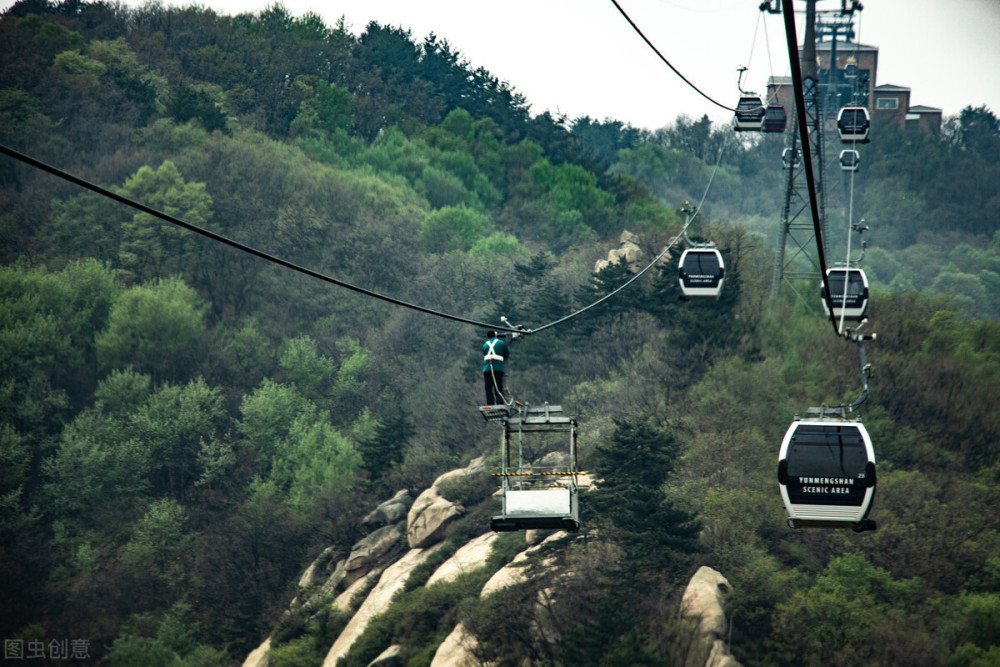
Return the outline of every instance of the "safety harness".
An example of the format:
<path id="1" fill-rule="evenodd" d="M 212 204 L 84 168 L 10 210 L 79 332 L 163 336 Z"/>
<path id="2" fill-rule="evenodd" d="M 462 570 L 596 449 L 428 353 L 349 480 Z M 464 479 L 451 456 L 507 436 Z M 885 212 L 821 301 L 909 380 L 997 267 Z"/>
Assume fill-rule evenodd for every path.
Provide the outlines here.
<path id="1" fill-rule="evenodd" d="M 496 343 L 500 342 L 500 338 L 495 338 L 487 341 L 488 348 L 487 352 L 484 356 L 484 361 L 489 361 L 492 369 L 492 361 L 496 360 L 499 361 L 503 361 L 504 357 L 496 353 L 495 348 Z"/>

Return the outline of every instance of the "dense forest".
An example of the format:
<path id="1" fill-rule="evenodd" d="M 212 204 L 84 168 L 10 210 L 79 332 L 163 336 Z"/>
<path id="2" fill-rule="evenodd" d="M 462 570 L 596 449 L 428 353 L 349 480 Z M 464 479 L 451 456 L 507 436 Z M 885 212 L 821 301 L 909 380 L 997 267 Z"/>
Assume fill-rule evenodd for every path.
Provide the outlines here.
<path id="1" fill-rule="evenodd" d="M 521 400 L 562 404 L 581 420 L 581 464 L 601 479 L 581 500 L 585 537 L 549 555 L 561 565 L 548 578 L 488 599 L 477 598 L 478 574 L 447 586 L 409 589 L 345 662 L 365 665 L 390 642 L 404 645 L 408 664 L 428 664 L 435 647 L 459 619 L 477 638 L 484 662 L 496 664 L 671 664 L 686 634 L 675 612 L 682 588 L 698 564 L 712 565 L 732 582 L 730 650 L 745 665 L 994 665 L 1000 662 L 1000 242 L 1000 122 L 989 108 L 969 106 L 933 135 L 875 126 L 855 187 L 854 207 L 870 228 L 864 266 L 873 284 L 868 355 L 875 372 L 862 414 L 880 462 L 874 533 L 792 530 L 785 525 L 775 474 L 778 445 L 790 419 L 810 406 L 850 403 L 862 388 L 857 353 L 820 315 L 815 284 L 769 298 L 783 188 L 782 137 L 741 137 L 726 126 L 684 117 L 653 133 L 616 121 L 535 114 L 513 85 L 471 65 L 440 36 L 416 42 L 405 28 L 370 24 L 359 33 L 275 6 L 259 13 L 224 16 L 202 7 L 21 0 L 0 16 L 0 143 L 194 225 L 364 289 L 479 322 L 509 320 L 535 329 L 596 301 L 631 277 L 624 262 L 593 271 L 625 229 L 637 235 L 648 262 L 682 230 L 681 206 L 711 188 L 690 234 L 716 242 L 726 256 L 726 288 L 717 303 L 681 302 L 674 263 L 667 261 L 600 306 L 513 345 L 507 384 Z M 418 492 L 442 473 L 496 449 L 496 431 L 480 419 L 482 330 L 339 288 L 212 241 L 3 156 L 0 162 L 0 630 L 6 641 L 113 665 L 237 665 L 270 634 L 273 665 L 319 665 L 344 620 L 333 613 L 290 619 L 285 614 L 302 570 L 325 549 L 343 556 L 366 530 L 360 518 L 401 488 Z M 488 530 L 495 481 L 488 477 L 452 491 L 469 510 L 448 536 L 454 544 Z M 553 636 L 544 642 L 528 630 L 539 590 L 552 588 Z M 829 169 L 829 228 L 846 229 L 846 189 Z M 510 534 L 487 564 L 496 569 L 524 543 Z M 831 254 L 845 249 L 839 231 L 829 239 Z"/>

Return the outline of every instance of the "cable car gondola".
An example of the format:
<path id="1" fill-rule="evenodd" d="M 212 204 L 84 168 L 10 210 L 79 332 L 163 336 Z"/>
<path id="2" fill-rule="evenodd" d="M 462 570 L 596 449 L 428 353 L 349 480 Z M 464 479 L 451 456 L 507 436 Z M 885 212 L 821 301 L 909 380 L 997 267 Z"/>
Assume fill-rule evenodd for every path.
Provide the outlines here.
<path id="1" fill-rule="evenodd" d="M 854 267 L 847 268 L 840 267 L 827 269 L 827 281 L 830 287 L 829 305 L 821 283 L 820 291 L 823 311 L 826 316 L 830 317 L 830 305 L 833 310 L 833 316 L 838 319 L 857 321 L 864 319 L 869 299 L 869 290 L 868 281 L 865 273 L 862 269 Z"/>
<path id="2" fill-rule="evenodd" d="M 840 151 L 839 159 L 841 170 L 844 171 L 854 172 L 858 170 L 860 163 L 860 153 L 856 150 L 848 149 Z"/>
<path id="3" fill-rule="evenodd" d="M 867 518 L 874 497 L 876 478 L 874 450 L 868 433 L 860 421 L 851 421 L 841 416 L 830 415 L 838 410 L 812 408 L 804 419 L 795 418 L 785 435 L 779 453 L 778 480 L 789 526 L 793 528 L 810 527 L 851 528 L 858 532 L 876 529 L 875 522 Z"/>
<path id="4" fill-rule="evenodd" d="M 841 108 L 838 114 L 837 125 L 839 135 L 842 142 L 847 143 L 869 143 L 870 119 L 868 111 L 865 107 L 858 105 L 849 105 Z"/>
<path id="5" fill-rule="evenodd" d="M 785 130 L 787 123 L 787 115 L 783 106 L 777 105 L 766 106 L 762 130 L 766 133 L 779 133 Z"/>
<path id="6" fill-rule="evenodd" d="M 801 166 L 801 158 L 798 149 L 789 148 L 785 148 L 782 154 L 782 160 L 783 168 L 787 169 L 792 168 L 797 168 Z"/>
<path id="7" fill-rule="evenodd" d="M 725 270 L 723 258 L 719 250 L 711 246 L 696 246 L 685 249 L 678 263 L 680 285 L 684 299 L 702 300 L 719 299 L 722 289 Z"/>
<path id="8" fill-rule="evenodd" d="M 741 96 L 735 111 L 735 127 L 736 131 L 760 131 L 764 125 L 765 113 L 765 107 L 760 97 L 753 94 L 745 94 Z"/>

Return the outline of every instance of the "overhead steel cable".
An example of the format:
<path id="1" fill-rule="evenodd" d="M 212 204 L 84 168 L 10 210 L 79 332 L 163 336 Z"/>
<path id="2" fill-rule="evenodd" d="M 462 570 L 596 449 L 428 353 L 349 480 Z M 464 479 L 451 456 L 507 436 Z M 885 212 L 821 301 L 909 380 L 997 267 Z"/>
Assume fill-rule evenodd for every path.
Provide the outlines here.
<path id="1" fill-rule="evenodd" d="M 817 252 L 823 286 L 824 297 L 827 301 L 831 324 L 839 337 L 840 333 L 831 298 L 830 286 L 823 243 L 822 222 L 820 218 L 807 121 L 803 88 L 803 80 L 794 17 L 793 0 L 784 0 L 782 7 L 795 102 L 795 108 L 801 144 L 803 163 L 806 178 L 809 201 L 817 247 Z"/>
<path id="2" fill-rule="evenodd" d="M 687 229 L 700 210 L 706 198 L 720 164 L 724 148 L 720 147 L 718 158 L 699 203 L 692 214 L 686 221 L 682 229 L 674 238 L 649 264 L 639 271 L 631 278 L 614 290 L 592 303 L 564 317 L 543 326 L 528 331 L 528 333 L 536 333 L 555 326 L 573 318 L 585 312 L 616 295 L 629 286 L 661 260 L 664 255 L 677 244 L 680 239 L 685 237 Z"/>
<path id="3" fill-rule="evenodd" d="M 375 299 L 446 319 L 489 329 L 514 333 L 520 330 L 500 325 L 490 324 L 449 314 L 381 294 L 326 275 L 195 225 L 136 201 L 130 198 L 90 182 L 10 148 L 0 143 L 0 152 L 36 168 L 86 189 L 167 222 L 254 256 L 322 281 L 336 285 Z"/>
<path id="4" fill-rule="evenodd" d="M 689 218 L 680 234 L 648 265 L 634 276 L 613 291 L 587 306 L 564 317 L 536 329 L 525 329 L 486 323 L 454 315 L 381 294 L 329 276 L 195 225 L 74 175 L 0 143 L 0 152 L 10 157 L 97 194 L 108 198 L 174 225 L 254 256 L 316 279 L 342 287 L 369 297 L 445 319 L 488 329 L 525 335 L 538 332 L 563 323 L 602 303 L 622 291 L 659 261 L 662 256 L 678 241 L 695 216 Z M 699 210 L 707 195 L 721 160 L 722 149 L 702 197 Z"/>
<path id="5" fill-rule="evenodd" d="M 616 0 L 611 0 L 612 3 L 634 30 L 653 51 L 681 80 L 707 100 L 712 103 L 721 108 L 735 113 L 736 109 L 728 106 L 717 101 L 704 92 L 688 79 L 678 70 L 670 62 L 643 33 L 641 30 Z"/>

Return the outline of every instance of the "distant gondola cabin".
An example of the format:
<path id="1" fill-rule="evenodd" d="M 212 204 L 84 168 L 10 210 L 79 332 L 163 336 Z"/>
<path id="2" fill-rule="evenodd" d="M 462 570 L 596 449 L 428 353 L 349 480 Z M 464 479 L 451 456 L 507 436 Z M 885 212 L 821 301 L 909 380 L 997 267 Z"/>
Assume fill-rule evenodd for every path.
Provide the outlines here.
<path id="1" fill-rule="evenodd" d="M 683 298 L 693 300 L 702 300 L 719 299 L 722 289 L 725 271 L 724 261 L 719 250 L 713 247 L 692 247 L 684 250 L 679 261 L 679 280 Z"/>
<path id="2" fill-rule="evenodd" d="M 845 143 L 868 143 L 870 139 L 870 117 L 868 111 L 865 107 L 856 105 L 842 107 L 838 114 L 837 127 L 840 140 Z"/>
<path id="3" fill-rule="evenodd" d="M 766 108 L 762 129 L 766 133 L 778 133 L 782 132 L 786 129 L 787 121 L 787 115 L 783 106 L 777 105 L 771 105 Z"/>
<path id="4" fill-rule="evenodd" d="M 735 111 L 735 127 L 736 131 L 760 131 L 764 124 L 766 109 L 760 97 L 752 94 L 741 96 Z"/>
<path id="5" fill-rule="evenodd" d="M 785 148 L 782 154 L 782 164 L 785 169 L 801 167 L 801 158 L 798 149 L 789 148 Z"/>
<path id="6" fill-rule="evenodd" d="M 820 292 L 823 311 L 826 316 L 830 317 L 831 307 L 835 318 L 856 321 L 864 319 L 869 299 L 869 286 L 866 274 L 862 269 L 853 267 L 849 268 L 840 267 L 827 269 L 827 281 L 830 288 L 829 303 L 823 291 L 822 282 Z"/>
<path id="7" fill-rule="evenodd" d="M 856 150 L 849 149 L 840 151 L 839 160 L 842 171 L 853 172 L 858 170 L 860 163 L 860 153 Z"/>

